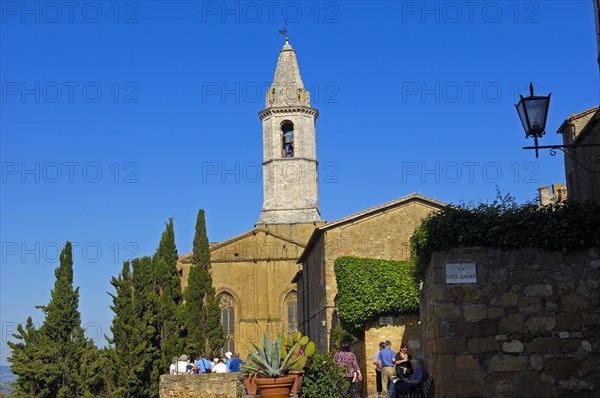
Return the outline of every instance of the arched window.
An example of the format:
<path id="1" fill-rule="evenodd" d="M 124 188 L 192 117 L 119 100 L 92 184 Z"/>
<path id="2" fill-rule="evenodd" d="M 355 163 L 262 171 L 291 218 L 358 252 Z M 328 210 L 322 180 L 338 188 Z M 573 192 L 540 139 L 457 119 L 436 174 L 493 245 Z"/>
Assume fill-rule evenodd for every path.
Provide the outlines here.
<path id="1" fill-rule="evenodd" d="M 287 328 L 288 334 L 295 333 L 298 329 L 298 319 L 297 298 L 297 294 L 294 290 L 286 296 L 285 305 L 287 309 Z"/>
<path id="2" fill-rule="evenodd" d="M 294 157 L 294 124 L 290 121 L 285 121 L 281 124 L 282 138 L 282 157 L 286 158 L 290 158 Z"/>
<path id="3" fill-rule="evenodd" d="M 226 339 L 225 344 L 222 349 L 222 356 L 226 352 L 235 352 L 235 303 L 233 297 L 227 293 L 220 295 L 219 303 L 221 311 L 221 319 L 220 319 Z"/>

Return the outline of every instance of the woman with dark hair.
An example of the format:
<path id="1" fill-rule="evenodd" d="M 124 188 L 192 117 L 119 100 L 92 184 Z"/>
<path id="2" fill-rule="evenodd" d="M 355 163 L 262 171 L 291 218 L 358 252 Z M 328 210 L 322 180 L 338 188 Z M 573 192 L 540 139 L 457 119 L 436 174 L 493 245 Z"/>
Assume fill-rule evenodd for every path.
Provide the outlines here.
<path id="1" fill-rule="evenodd" d="M 412 357 L 408 352 L 408 347 L 406 343 L 401 343 L 400 351 L 396 354 L 395 359 L 395 366 L 396 376 L 400 378 L 407 377 L 411 375 L 413 371 L 411 363 Z"/>
<path id="2" fill-rule="evenodd" d="M 346 377 L 349 382 L 349 387 L 347 393 L 351 398 L 352 396 L 354 387 L 354 383 L 357 377 L 359 381 L 362 381 L 362 375 L 358 363 L 354 354 L 350 352 L 349 343 L 346 341 L 344 341 L 341 346 L 340 351 L 335 353 L 333 359 L 337 366 L 343 369 L 347 369 Z"/>

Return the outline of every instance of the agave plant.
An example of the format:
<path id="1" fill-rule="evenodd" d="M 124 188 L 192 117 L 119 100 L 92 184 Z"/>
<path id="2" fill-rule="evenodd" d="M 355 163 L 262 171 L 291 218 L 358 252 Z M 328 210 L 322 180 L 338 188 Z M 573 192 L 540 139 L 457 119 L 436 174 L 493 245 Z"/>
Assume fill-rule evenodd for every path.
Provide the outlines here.
<path id="1" fill-rule="evenodd" d="M 251 342 L 256 352 L 250 354 L 246 363 L 242 364 L 241 371 L 246 373 L 253 374 L 259 377 L 272 378 L 288 375 L 292 369 L 293 364 L 290 360 L 293 353 L 291 350 L 283 359 L 281 355 L 282 341 L 282 337 L 278 336 L 274 341 L 270 341 L 267 336 L 262 336 L 262 347 L 258 347 L 255 343 Z"/>
<path id="2" fill-rule="evenodd" d="M 300 370 L 306 365 L 307 356 L 311 355 L 314 351 L 314 343 L 308 342 L 308 338 L 302 338 L 302 336 L 295 336 L 285 340 L 280 334 L 274 341 L 270 341 L 267 336 L 262 336 L 262 348 L 252 342 L 255 352 L 250 354 L 247 361 L 241 366 L 241 371 L 258 377 L 273 378 L 289 375 L 291 371 Z M 298 355 L 303 345 L 308 355 Z M 290 343 L 289 347 L 285 346 Z"/>

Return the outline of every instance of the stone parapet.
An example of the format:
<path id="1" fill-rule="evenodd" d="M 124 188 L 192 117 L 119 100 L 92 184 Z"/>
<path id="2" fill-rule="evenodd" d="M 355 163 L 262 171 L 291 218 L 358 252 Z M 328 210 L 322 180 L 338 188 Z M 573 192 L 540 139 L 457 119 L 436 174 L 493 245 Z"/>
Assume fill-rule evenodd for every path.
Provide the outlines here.
<path id="1" fill-rule="evenodd" d="M 159 394 L 159 398 L 169 398 L 173 397 L 190 398 L 236 398 L 240 396 L 244 393 L 243 388 L 239 382 L 239 373 L 226 373 L 222 374 L 197 374 L 175 375 L 163 375 L 160 377 Z"/>

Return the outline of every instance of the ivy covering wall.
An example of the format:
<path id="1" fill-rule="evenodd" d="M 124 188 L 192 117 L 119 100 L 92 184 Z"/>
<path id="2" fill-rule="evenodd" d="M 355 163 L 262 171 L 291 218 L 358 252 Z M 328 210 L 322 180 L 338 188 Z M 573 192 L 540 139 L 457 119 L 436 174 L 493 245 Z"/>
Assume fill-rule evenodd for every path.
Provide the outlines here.
<path id="1" fill-rule="evenodd" d="M 338 289 L 337 304 L 339 317 L 345 330 L 356 337 L 361 338 L 364 332 L 365 325 L 372 320 L 382 315 L 415 312 L 418 308 L 418 283 L 415 277 L 415 268 L 413 263 L 408 261 L 393 261 L 376 259 L 349 257 L 340 257 L 335 260 L 334 267 Z"/>
<path id="2" fill-rule="evenodd" d="M 458 247 L 488 247 L 505 249 L 530 248 L 538 248 L 548 251 L 552 251 L 600 246 L 600 206 L 594 202 L 577 203 L 573 202 L 555 203 L 543 206 L 532 202 L 518 205 L 510 195 L 500 196 L 494 202 L 474 205 L 449 205 L 423 220 L 411 239 L 411 249 L 416 262 L 418 276 L 422 276 L 430 261 L 432 252 L 445 250 Z"/>

